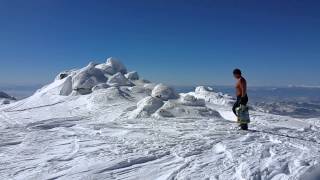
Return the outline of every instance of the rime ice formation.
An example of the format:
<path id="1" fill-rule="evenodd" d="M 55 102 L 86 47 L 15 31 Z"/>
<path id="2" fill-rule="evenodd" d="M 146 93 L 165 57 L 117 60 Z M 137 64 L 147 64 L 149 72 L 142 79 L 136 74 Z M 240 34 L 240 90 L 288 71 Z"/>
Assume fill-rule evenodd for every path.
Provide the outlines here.
<path id="1" fill-rule="evenodd" d="M 108 84 L 111 86 L 130 86 L 132 85 L 132 81 L 131 83 L 130 80 L 125 77 L 122 73 L 119 72 L 115 74 L 108 78 L 110 79 L 107 81 L 107 85 Z"/>
<path id="2" fill-rule="evenodd" d="M 170 87 L 163 84 L 159 84 L 155 86 L 152 91 L 152 95 L 153 97 L 157 97 L 163 100 L 165 100 L 174 99 L 178 97 L 177 92 L 176 94 L 175 90 Z"/>
<path id="3" fill-rule="evenodd" d="M 135 71 L 131 71 L 133 72 L 130 72 L 126 74 L 125 75 L 126 78 L 130 80 L 138 80 L 139 78 L 139 76 L 137 72 Z"/>
<path id="4" fill-rule="evenodd" d="M 223 105 L 231 105 L 234 101 L 234 99 L 230 96 L 226 94 L 224 94 L 220 92 L 216 92 L 210 87 L 198 86 L 200 87 L 196 87 L 195 92 L 190 92 L 189 94 L 193 95 L 198 98 L 200 98 L 206 100 L 206 101 L 214 104 Z"/>

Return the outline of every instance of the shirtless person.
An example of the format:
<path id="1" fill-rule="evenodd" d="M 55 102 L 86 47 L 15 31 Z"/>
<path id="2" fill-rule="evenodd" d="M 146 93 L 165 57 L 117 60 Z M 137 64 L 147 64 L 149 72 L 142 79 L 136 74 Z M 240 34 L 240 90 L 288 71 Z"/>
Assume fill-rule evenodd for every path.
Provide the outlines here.
<path id="1" fill-rule="evenodd" d="M 234 105 L 232 109 L 235 115 L 237 116 L 236 112 L 236 108 L 240 106 L 241 105 L 247 105 L 248 101 L 247 90 L 247 83 L 245 79 L 245 78 L 242 77 L 242 74 L 240 69 L 235 69 L 233 72 L 234 77 L 237 81 L 236 86 L 236 92 L 237 100 Z M 248 128 L 248 124 L 240 124 L 240 128 L 243 130 L 247 130 Z"/>

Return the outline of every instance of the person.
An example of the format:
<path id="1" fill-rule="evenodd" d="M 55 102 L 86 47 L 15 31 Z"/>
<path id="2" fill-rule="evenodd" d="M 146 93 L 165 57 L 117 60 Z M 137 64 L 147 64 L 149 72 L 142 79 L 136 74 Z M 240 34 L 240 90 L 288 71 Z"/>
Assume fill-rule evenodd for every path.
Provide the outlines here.
<path id="1" fill-rule="evenodd" d="M 236 108 L 240 107 L 240 105 L 244 105 L 246 106 L 248 102 L 247 87 L 247 83 L 246 79 L 242 76 L 242 73 L 240 69 L 234 69 L 233 74 L 233 75 L 236 80 L 236 95 L 237 99 L 232 109 L 233 112 L 237 117 Z M 240 123 L 240 128 L 243 130 L 248 130 L 248 124 L 246 123 Z M 238 121 L 239 123 L 239 118 Z"/>

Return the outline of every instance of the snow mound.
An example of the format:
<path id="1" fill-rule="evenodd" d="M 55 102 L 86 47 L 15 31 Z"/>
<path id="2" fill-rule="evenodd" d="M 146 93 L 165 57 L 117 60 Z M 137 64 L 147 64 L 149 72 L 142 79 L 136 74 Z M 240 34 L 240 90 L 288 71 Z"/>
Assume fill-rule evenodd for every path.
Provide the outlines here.
<path id="1" fill-rule="evenodd" d="M 162 100 L 159 98 L 149 96 L 141 100 L 137 103 L 137 109 L 130 113 L 129 117 L 133 119 L 136 118 L 150 117 L 150 115 L 157 111 L 160 107 L 164 104 Z"/>
<path id="2" fill-rule="evenodd" d="M 100 69 L 95 68 L 95 64 L 91 63 L 88 66 L 82 69 L 78 72 L 76 74 L 72 79 L 72 89 L 80 94 L 88 94 L 92 92 L 93 91 L 91 91 L 94 86 L 107 81 L 107 79 L 104 75 Z"/>
<path id="3" fill-rule="evenodd" d="M 130 80 L 138 80 L 139 78 L 139 76 L 137 72 L 135 71 L 131 71 L 133 72 L 130 72 L 126 74 L 125 75 L 126 78 Z"/>
<path id="4" fill-rule="evenodd" d="M 138 93 L 145 93 L 149 95 L 154 87 L 153 85 L 145 86 L 147 84 L 151 84 L 151 82 L 143 79 L 139 77 L 138 73 L 134 71 L 127 72 L 127 68 L 119 61 L 112 57 L 107 59 L 107 62 L 102 64 L 92 63 L 81 69 L 75 69 L 63 71 L 56 76 L 54 82 L 43 87 L 36 92 L 36 94 L 42 96 L 47 95 L 70 96 L 86 95 L 91 93 L 96 90 L 105 89 L 109 87 L 134 86 L 138 86 L 132 90 Z"/>
<path id="5" fill-rule="evenodd" d="M 72 82 L 72 75 L 69 75 L 61 79 L 59 77 L 59 75 L 58 75 L 55 80 L 55 81 L 50 84 L 43 86 L 41 89 L 37 90 L 35 94 L 33 95 L 44 96 L 48 96 L 57 95 L 66 96 L 71 95 L 73 91 Z"/>
<path id="6" fill-rule="evenodd" d="M 147 94 L 150 95 L 152 94 L 152 90 L 155 88 L 156 84 L 152 83 L 146 83 L 148 84 L 144 84 L 143 87 L 146 91 Z"/>
<path id="7" fill-rule="evenodd" d="M 108 85 L 113 86 L 131 86 L 133 85 L 132 82 L 131 82 L 121 73 L 119 72 L 110 77 L 108 81 L 107 82 Z"/>
<path id="8" fill-rule="evenodd" d="M 89 104 L 93 106 L 98 105 L 108 105 L 113 102 L 116 102 L 120 100 L 124 100 L 127 101 L 131 96 L 127 93 L 121 90 L 120 88 L 116 87 L 108 87 L 110 88 L 96 90 L 91 94 L 90 95 L 88 99 L 89 99 Z"/>
<path id="9" fill-rule="evenodd" d="M 9 104 L 16 101 L 16 98 L 13 97 L 4 92 L 0 91 L 0 105 Z"/>
<path id="10" fill-rule="evenodd" d="M 188 94 L 187 95 L 181 96 L 181 100 L 180 98 L 181 104 L 189 106 L 205 106 L 205 100 L 203 99 L 196 98 L 195 96 Z"/>
<path id="11" fill-rule="evenodd" d="M 195 92 L 191 92 L 187 94 L 193 95 L 198 98 L 204 99 L 207 103 L 208 102 L 219 105 L 231 105 L 234 103 L 234 99 L 230 96 L 226 94 L 224 94 L 220 92 L 216 92 L 210 87 L 198 86 L 200 87 L 196 87 Z"/>
<path id="12" fill-rule="evenodd" d="M 221 118 L 221 115 L 216 111 L 207 107 L 204 99 L 200 99 L 195 97 L 195 96 L 188 94 L 181 94 L 181 96 L 177 99 L 172 99 L 167 101 L 161 108 L 156 111 L 153 116 L 156 118 L 171 118 L 175 117 L 179 118 L 197 118 L 202 117 L 217 118 Z"/>
<path id="13" fill-rule="evenodd" d="M 127 70 L 125 66 L 118 60 L 112 57 L 111 57 L 109 58 L 108 58 L 106 63 L 97 65 L 96 68 L 100 69 L 105 73 L 111 75 L 113 75 L 119 72 L 123 74 L 126 74 L 127 72 Z"/>
<path id="14" fill-rule="evenodd" d="M 205 106 L 184 105 L 181 101 L 177 100 L 169 100 L 159 109 L 157 111 L 153 116 L 156 118 L 174 118 L 172 117 L 179 118 L 198 118 L 202 117 L 215 118 L 221 118 L 220 114 L 216 111 Z"/>
<path id="15" fill-rule="evenodd" d="M 170 118 L 172 117 L 191 118 L 207 117 L 214 118 L 219 118 L 221 117 L 218 112 L 206 107 L 204 99 L 199 99 L 191 95 L 183 95 L 177 99 L 173 99 L 167 100 L 164 104 L 164 100 L 158 97 L 149 96 L 145 98 L 138 102 L 135 110 L 129 113 L 129 117 L 132 119 L 137 118 L 144 118 L 148 117 L 161 118 Z"/>
<path id="16" fill-rule="evenodd" d="M 170 99 L 174 99 L 178 98 L 178 96 L 174 89 L 170 87 L 163 84 L 159 84 L 157 85 L 156 85 L 152 91 L 152 96 L 155 97 L 159 98 L 165 101 L 169 100 Z"/>
<path id="17" fill-rule="evenodd" d="M 63 82 L 61 85 L 61 89 L 59 94 L 65 96 L 67 96 L 72 93 L 72 79 L 69 75 Z"/>

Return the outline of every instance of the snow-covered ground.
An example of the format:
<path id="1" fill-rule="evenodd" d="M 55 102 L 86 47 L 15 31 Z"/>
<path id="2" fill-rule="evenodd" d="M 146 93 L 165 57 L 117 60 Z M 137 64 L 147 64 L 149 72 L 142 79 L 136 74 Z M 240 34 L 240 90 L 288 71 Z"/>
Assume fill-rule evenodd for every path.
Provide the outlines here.
<path id="1" fill-rule="evenodd" d="M 0 179 L 66 179 L 123 179 L 162 180 L 167 179 L 250 180 L 310 179 L 315 180 L 320 179 L 320 118 L 298 119 L 259 112 L 251 111 L 251 118 L 250 131 L 242 131 L 236 130 L 235 118 L 230 109 L 233 100 L 230 96 L 212 91 L 211 88 L 199 87 L 193 92 L 181 94 L 177 94 L 174 89 L 162 84 L 154 84 L 142 79 L 137 72 L 128 72 L 124 65 L 111 58 L 106 63 L 100 64 L 91 63 L 82 69 L 76 70 L 64 71 L 57 76 L 54 82 L 42 88 L 29 98 L 7 105 L 0 107 Z"/>

